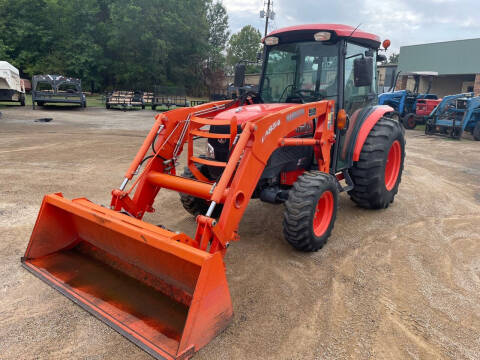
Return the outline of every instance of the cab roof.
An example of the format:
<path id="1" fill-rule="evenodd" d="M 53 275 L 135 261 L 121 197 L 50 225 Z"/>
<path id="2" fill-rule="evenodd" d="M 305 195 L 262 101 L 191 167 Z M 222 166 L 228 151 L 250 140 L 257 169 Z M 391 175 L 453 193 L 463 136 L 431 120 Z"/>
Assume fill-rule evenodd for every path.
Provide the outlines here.
<path id="1" fill-rule="evenodd" d="M 357 42 L 373 47 L 378 48 L 380 45 L 380 38 L 374 34 L 365 32 L 360 29 L 356 29 L 352 26 L 340 24 L 303 24 L 305 25 L 300 25 L 282 28 L 274 31 L 268 34 L 267 37 L 272 36 L 276 36 L 280 38 L 281 42 L 289 42 L 298 41 L 318 31 L 328 31 L 333 33 L 335 38 L 340 37 L 350 37 Z"/>

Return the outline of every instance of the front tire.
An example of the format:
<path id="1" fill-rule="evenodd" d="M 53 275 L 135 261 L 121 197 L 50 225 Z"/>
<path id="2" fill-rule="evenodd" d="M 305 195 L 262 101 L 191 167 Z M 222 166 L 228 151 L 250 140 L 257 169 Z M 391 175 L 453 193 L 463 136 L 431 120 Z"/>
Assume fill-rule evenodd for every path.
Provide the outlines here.
<path id="1" fill-rule="evenodd" d="M 407 113 L 402 120 L 403 124 L 405 128 L 411 130 L 415 128 L 416 126 L 416 115 L 413 113 Z"/>
<path id="2" fill-rule="evenodd" d="M 318 171 L 311 171 L 305 173 L 298 178 L 289 193 L 289 197 L 285 204 L 283 227 L 284 238 L 291 246 L 298 250 L 308 252 L 316 251 L 322 248 L 327 241 L 334 226 L 336 216 L 338 196 L 336 181 L 331 175 Z"/>
<path id="3" fill-rule="evenodd" d="M 399 186 L 403 169 L 405 154 L 405 146 L 404 131 L 400 124 L 388 118 L 383 117 L 377 123 L 370 132 L 365 142 L 361 151 L 359 161 L 355 162 L 351 170 L 351 177 L 355 186 L 349 193 L 352 200 L 361 207 L 373 209 L 379 209 L 386 208 L 393 202 Z"/>

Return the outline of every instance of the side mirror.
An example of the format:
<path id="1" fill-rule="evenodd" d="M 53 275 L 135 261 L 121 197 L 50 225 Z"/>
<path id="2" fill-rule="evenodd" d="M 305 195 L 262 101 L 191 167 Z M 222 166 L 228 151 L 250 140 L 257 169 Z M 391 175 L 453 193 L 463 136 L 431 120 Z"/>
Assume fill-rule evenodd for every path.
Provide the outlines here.
<path id="1" fill-rule="evenodd" d="M 356 87 L 371 86 L 373 77 L 373 57 L 364 57 L 362 58 L 358 58 L 354 60 L 354 86 Z"/>
<path id="2" fill-rule="evenodd" d="M 234 82 L 234 87 L 239 88 L 244 86 L 245 78 L 246 67 L 245 64 L 240 64 L 242 63 L 235 65 Z"/>

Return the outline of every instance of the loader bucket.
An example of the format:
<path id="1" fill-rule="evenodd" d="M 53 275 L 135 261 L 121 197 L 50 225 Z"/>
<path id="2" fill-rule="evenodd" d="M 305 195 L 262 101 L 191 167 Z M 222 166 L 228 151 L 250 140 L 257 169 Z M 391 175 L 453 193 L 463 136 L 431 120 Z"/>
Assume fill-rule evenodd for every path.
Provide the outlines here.
<path id="1" fill-rule="evenodd" d="M 205 252 L 179 241 L 189 239 L 185 234 L 177 234 L 145 222 L 94 204 L 86 199 L 66 200 L 60 193 L 45 196 L 25 255 L 22 259 L 23 265 L 34 274 L 158 359 L 187 359 L 197 350 L 205 345 L 227 326 L 232 316 L 232 306 L 221 255 Z"/>

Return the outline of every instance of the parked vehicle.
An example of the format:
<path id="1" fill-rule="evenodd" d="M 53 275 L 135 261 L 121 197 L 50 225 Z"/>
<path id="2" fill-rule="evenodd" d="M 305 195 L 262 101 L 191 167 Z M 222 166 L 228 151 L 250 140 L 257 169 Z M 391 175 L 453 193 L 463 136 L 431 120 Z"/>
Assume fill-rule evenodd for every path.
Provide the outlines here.
<path id="1" fill-rule="evenodd" d="M 437 95 L 429 93 L 431 88 L 433 77 L 439 74 L 435 72 L 427 72 L 423 72 L 397 73 L 397 76 L 395 80 L 395 85 L 400 74 L 405 76 L 410 75 L 414 77 L 415 83 L 413 91 L 403 90 L 393 91 L 395 86 L 392 87 L 392 92 L 383 93 L 378 96 L 378 103 L 381 105 L 388 105 L 394 108 L 398 118 L 403 124 L 406 129 L 414 129 L 417 123 L 424 122 L 424 118 L 423 115 L 417 114 L 417 102 L 420 100 L 434 100 L 439 99 Z M 429 80 L 429 85 L 426 93 L 419 93 L 420 78 L 423 76 L 427 76 Z"/>
<path id="2" fill-rule="evenodd" d="M 440 104 L 434 109 L 427 120 L 425 130 L 425 134 L 430 135 L 442 135 L 451 137 L 456 139 L 460 139 L 465 131 L 470 132 L 473 136 L 475 140 L 480 141 L 480 96 L 475 97 L 473 93 L 467 93 L 448 96 L 444 97 Z"/>
<path id="3" fill-rule="evenodd" d="M 0 61 L 0 102 L 19 102 L 21 106 L 25 106 L 25 87 L 21 80 L 19 73 L 19 70 L 9 63 L 5 61 Z"/>
<path id="4" fill-rule="evenodd" d="M 265 39 L 265 58 L 258 92 L 246 91 L 236 99 L 213 102 L 193 107 L 181 107 L 155 116 L 155 122 L 126 173 L 121 186 L 113 191 L 110 207 L 102 207 L 84 198 L 69 200 L 58 193 L 45 196 L 22 263 L 27 269 L 141 347 L 157 359 L 188 359 L 227 327 L 234 315 L 225 272 L 224 257 L 229 246 L 239 240 L 239 224 L 251 198 L 274 204 L 285 204 L 282 233 L 289 244 L 298 251 L 313 252 L 322 248 L 333 231 L 341 191 L 346 192 L 359 207 L 384 210 L 393 202 L 401 181 L 405 152 L 404 128 L 390 116 L 392 107 L 376 104 L 375 81 L 377 53 L 381 44 L 378 36 L 345 25 L 315 24 L 289 27 L 272 32 Z M 154 206 L 173 207 L 156 196 L 162 188 L 177 191 L 184 209 L 196 217 L 197 228 L 194 236 L 142 221 L 146 212 L 155 212 Z M 238 66 L 235 75 L 236 88 L 244 83 L 245 67 Z M 183 149 L 186 153 L 186 168 L 182 176 L 178 175 L 178 161 Z M 138 174 L 130 189 L 126 185 Z M 198 153 L 206 145 L 205 153 Z"/>
<path id="5" fill-rule="evenodd" d="M 60 75 L 34 75 L 32 81 L 32 102 L 34 110 L 36 105 L 43 106 L 48 103 L 65 104 L 77 104 L 84 108 L 87 106 L 86 97 L 82 91 L 80 79 L 67 77 Z"/>

